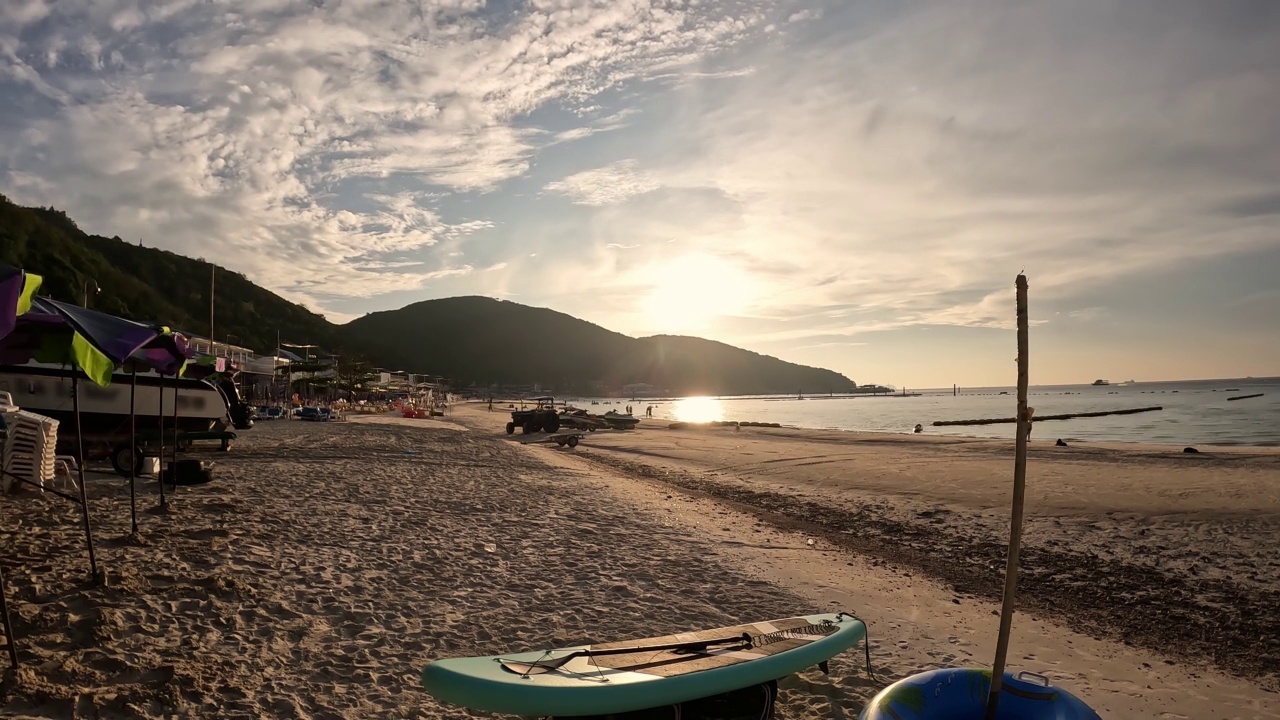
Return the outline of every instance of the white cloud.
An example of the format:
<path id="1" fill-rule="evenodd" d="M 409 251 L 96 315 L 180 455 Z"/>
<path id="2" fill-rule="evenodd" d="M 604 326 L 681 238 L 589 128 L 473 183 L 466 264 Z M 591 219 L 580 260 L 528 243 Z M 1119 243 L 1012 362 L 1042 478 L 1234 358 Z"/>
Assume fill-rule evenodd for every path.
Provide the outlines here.
<path id="1" fill-rule="evenodd" d="M 0 121 L 0 182 L 15 201 L 64 208 L 91 231 L 137 238 L 194 256 L 203 253 L 296 300 L 366 297 L 415 287 L 463 270 L 447 261 L 460 239 L 492 228 L 485 217 L 444 220 L 439 190 L 484 194 L 527 172 L 547 133 L 519 122 L 533 111 L 562 102 L 588 108 L 590 98 L 630 81 L 667 73 L 742 41 L 764 17 L 754 2 L 692 7 L 676 1 L 569 0 L 531 3 L 508 14 L 490 13 L 482 0 L 443 0 L 424 5 L 361 0 L 337 3 L 295 3 L 282 0 L 62 0 L 8 0 L 0 5 L 0 100 L 36 95 L 45 100 L 6 105 L 31 109 Z M 627 115 L 616 113 L 552 134 L 562 142 L 625 126 Z"/>
<path id="2" fill-rule="evenodd" d="M 596 206 L 615 204 L 636 196 L 658 189 L 658 183 L 640 169 L 638 163 L 632 159 L 618 161 L 604 167 L 583 171 L 545 185 L 545 190 L 567 196 L 576 204 Z"/>
<path id="3" fill-rule="evenodd" d="M 696 85 L 685 92 L 678 110 L 684 143 L 664 157 L 645 157 L 646 187 L 699 189 L 732 202 L 706 207 L 698 225 L 679 235 L 690 248 L 738 259 L 769 292 L 743 313 L 762 322 L 781 316 L 794 321 L 785 331 L 741 330 L 728 339 L 737 342 L 934 325 L 1011 328 L 1013 277 L 1025 269 L 1037 302 L 1075 299 L 1141 274 L 1280 244 L 1275 188 L 1280 149 L 1271 138 L 1280 121 L 1280 99 L 1268 77 L 1280 70 L 1280 30 L 1274 23 L 1251 26 L 1229 10 L 1183 5 L 1164 13 L 1134 11 L 1123 27 L 1098 6 L 1086 12 L 1045 1 L 1009 11 L 984 2 L 969 10 L 938 2 L 871 25 L 852 43 L 829 12 L 823 40 L 779 47 L 774 55 L 751 58 L 758 72 L 732 85 L 737 91 L 712 104 Z M 596 242 L 614 241 L 614 228 L 624 228 L 626 241 L 655 246 L 660 238 L 652 206 L 602 208 Z M 632 195 L 599 171 L 558 188 L 580 201 L 601 205 Z M 823 317 L 823 310 L 853 305 L 875 311 L 842 318 Z"/>

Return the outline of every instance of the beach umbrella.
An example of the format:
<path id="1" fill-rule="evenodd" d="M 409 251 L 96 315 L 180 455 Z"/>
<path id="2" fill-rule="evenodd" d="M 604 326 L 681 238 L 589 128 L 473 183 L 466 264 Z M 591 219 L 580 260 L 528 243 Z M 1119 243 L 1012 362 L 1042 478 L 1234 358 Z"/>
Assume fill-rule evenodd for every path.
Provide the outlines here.
<path id="1" fill-rule="evenodd" d="M 13 330 L 0 339 L 0 364 L 22 364 L 33 360 L 77 367 L 99 386 L 110 384 L 112 371 L 119 367 L 136 351 L 150 343 L 160 332 L 157 328 L 130 320 L 46 298 L 33 298 L 26 312 L 17 316 Z"/>
<path id="2" fill-rule="evenodd" d="M 0 262 L 0 338 L 7 336 L 16 326 L 18 316 L 27 312 L 35 293 L 42 281 L 41 276 L 29 273 Z"/>
<path id="3" fill-rule="evenodd" d="M 73 331 L 70 349 L 71 360 L 92 380 L 103 387 L 110 383 L 112 373 L 134 354 L 156 338 L 161 333 L 158 328 L 108 314 L 41 297 L 38 302 L 58 315 Z"/>

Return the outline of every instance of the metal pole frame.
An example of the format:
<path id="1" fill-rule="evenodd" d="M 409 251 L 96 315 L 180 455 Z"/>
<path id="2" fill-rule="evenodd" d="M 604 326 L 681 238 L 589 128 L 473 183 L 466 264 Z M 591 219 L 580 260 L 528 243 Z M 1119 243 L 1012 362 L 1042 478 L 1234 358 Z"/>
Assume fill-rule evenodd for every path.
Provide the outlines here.
<path id="1" fill-rule="evenodd" d="M 131 534 L 138 535 L 138 525 L 136 501 L 136 479 L 137 469 L 141 460 L 136 435 L 136 404 L 137 372 L 135 364 L 131 368 L 130 417 L 130 463 L 129 474 L 131 521 Z"/>
<path id="2" fill-rule="evenodd" d="M 160 467 L 158 475 L 158 479 L 160 487 L 160 499 L 159 508 L 163 509 L 167 509 L 167 501 L 164 484 L 164 452 L 165 448 L 164 423 L 165 416 L 163 407 L 164 389 L 164 374 L 159 372 L 159 397 L 158 414 L 159 429 L 160 433 L 159 438 L 160 445 L 159 450 L 159 459 Z M 175 389 L 175 401 L 176 399 L 176 387 Z"/>
<path id="3" fill-rule="evenodd" d="M 73 407 L 77 440 L 77 458 L 79 485 L 79 500 L 82 510 L 83 525 L 85 529 L 90 567 L 90 577 L 92 582 L 96 584 L 101 580 L 96 561 L 85 481 L 85 468 L 84 447 L 81 420 L 79 393 L 79 370 L 72 375 Z"/>
<path id="4" fill-rule="evenodd" d="M 173 492 L 176 493 L 177 481 L 177 464 L 178 460 L 177 456 L 179 444 L 178 413 L 180 391 L 179 376 L 175 370 L 174 381 L 174 400 L 173 421 L 174 439 L 172 453 L 171 475 L 170 479 L 173 483 L 172 488 Z M 163 486 L 163 473 L 162 475 L 162 488 Z"/>

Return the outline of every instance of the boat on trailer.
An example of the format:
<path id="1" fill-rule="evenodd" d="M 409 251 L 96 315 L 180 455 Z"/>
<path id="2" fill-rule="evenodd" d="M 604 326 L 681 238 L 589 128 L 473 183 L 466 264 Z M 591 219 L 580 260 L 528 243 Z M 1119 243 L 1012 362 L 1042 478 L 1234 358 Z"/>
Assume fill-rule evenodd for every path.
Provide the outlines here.
<path id="1" fill-rule="evenodd" d="M 190 377 L 163 377 L 151 371 L 136 374 L 136 395 L 132 374 L 117 370 L 108 386 L 99 386 L 82 377 L 78 384 L 80 395 L 80 430 L 87 443 L 106 446 L 113 453 L 129 446 L 131 409 L 135 428 L 140 435 L 153 435 L 162 429 L 168 435 L 202 433 L 222 433 L 232 428 L 246 429 L 252 426 L 251 410 L 241 399 L 233 382 L 226 378 L 216 382 Z M 56 364 L 30 363 L 22 365 L 0 365 L 0 390 L 11 395 L 15 404 L 31 412 L 57 420 L 60 424 L 60 439 L 74 443 L 76 423 L 72 387 L 75 370 Z"/>

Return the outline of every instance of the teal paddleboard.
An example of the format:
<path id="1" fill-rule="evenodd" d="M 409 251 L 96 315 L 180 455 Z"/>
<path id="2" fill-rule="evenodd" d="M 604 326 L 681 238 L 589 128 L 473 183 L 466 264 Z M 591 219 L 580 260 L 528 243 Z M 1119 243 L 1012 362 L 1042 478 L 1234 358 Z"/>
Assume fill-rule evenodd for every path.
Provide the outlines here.
<path id="1" fill-rule="evenodd" d="M 725 693 L 783 677 L 818 664 L 859 643 L 866 635 L 865 624 L 848 613 L 803 616 L 659 637 L 492 656 L 443 659 L 428 664 L 421 675 L 424 689 L 440 701 L 477 710 L 528 716 L 578 716 L 617 713 L 664 706 Z"/>

